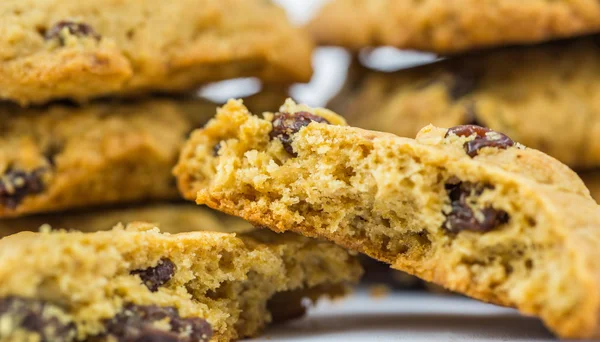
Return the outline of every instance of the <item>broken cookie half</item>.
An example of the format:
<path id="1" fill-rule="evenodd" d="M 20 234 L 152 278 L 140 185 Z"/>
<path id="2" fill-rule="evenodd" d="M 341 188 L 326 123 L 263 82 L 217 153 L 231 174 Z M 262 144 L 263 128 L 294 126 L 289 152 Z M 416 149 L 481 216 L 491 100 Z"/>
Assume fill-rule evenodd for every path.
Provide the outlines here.
<path id="1" fill-rule="evenodd" d="M 256 335 L 268 322 L 301 316 L 305 312 L 301 301 L 306 298 L 314 300 L 325 295 L 334 297 L 344 293 L 346 284 L 358 281 L 362 271 L 356 260 L 340 247 L 293 234 L 278 235 L 267 230 L 239 235 L 211 232 L 197 232 L 174 234 L 161 233 L 151 224 L 135 223 L 125 228 L 118 226 L 111 231 L 94 233 L 64 232 L 20 233 L 0 240 L 0 341 L 168 341 L 172 342 L 225 341 Z"/>
<path id="2" fill-rule="evenodd" d="M 479 126 L 462 126 L 446 129 L 427 126 L 413 139 L 345 126 L 343 119 L 328 110 L 310 108 L 287 101 L 277 113 L 265 113 L 262 118 L 250 114 L 240 101 L 231 100 L 203 129 L 194 132 L 183 151 L 175 171 L 181 191 L 187 198 L 276 231 L 292 230 L 311 237 L 322 237 L 390 264 L 396 268 L 484 301 L 517 308 L 523 313 L 537 315 L 559 336 L 577 338 L 600 336 L 600 268 L 598 246 L 600 239 L 600 211 L 583 183 L 568 167 L 541 152 L 524 147 L 503 134 Z M 221 147 L 215 155 L 212 150 L 217 143 Z"/>

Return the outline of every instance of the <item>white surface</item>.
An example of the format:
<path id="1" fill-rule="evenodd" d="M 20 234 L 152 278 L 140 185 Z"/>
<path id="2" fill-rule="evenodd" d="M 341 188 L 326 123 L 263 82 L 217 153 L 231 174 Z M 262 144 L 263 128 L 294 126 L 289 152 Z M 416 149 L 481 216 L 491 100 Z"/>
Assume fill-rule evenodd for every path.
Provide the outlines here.
<path id="1" fill-rule="evenodd" d="M 370 68 L 381 71 L 394 71 L 424 64 L 430 63 L 437 60 L 438 58 L 435 54 L 429 53 L 406 50 L 401 50 L 391 47 L 381 47 L 362 52 L 360 58 L 362 63 Z"/>
<path id="2" fill-rule="evenodd" d="M 516 311 L 482 303 L 456 296 L 444 296 L 413 292 L 398 292 L 379 298 L 372 298 L 362 291 L 348 298 L 337 302 L 322 301 L 304 318 L 271 328 L 260 338 L 250 340 L 254 342 L 265 342 L 282 341 L 289 342 L 346 341 L 350 342 L 381 341 L 437 341 L 441 342 L 484 341 L 556 341 L 538 319 L 520 316 Z"/>
<path id="3" fill-rule="evenodd" d="M 331 0 L 274 0 L 274 2 L 285 8 L 291 21 L 298 25 L 303 25 L 307 23 L 317 12 L 321 7 Z"/>
<path id="4" fill-rule="evenodd" d="M 317 49 L 313 55 L 313 66 L 314 72 L 310 83 L 306 84 L 297 84 L 292 86 L 291 91 L 292 96 L 300 102 L 308 105 L 321 107 L 326 105 L 329 99 L 335 95 L 343 85 L 350 61 L 350 55 L 344 50 L 340 48 L 327 47 Z"/>

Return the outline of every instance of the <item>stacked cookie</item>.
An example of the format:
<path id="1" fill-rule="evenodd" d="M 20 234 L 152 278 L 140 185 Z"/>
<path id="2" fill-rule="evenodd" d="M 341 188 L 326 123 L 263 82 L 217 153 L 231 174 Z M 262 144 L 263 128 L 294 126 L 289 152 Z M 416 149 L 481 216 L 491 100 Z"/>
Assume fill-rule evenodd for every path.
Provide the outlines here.
<path id="1" fill-rule="evenodd" d="M 310 75 L 311 41 L 288 23 L 281 9 L 264 0 L 177 0 L 173 2 L 118 0 L 87 3 L 48 1 L 6 1 L 0 4 L 5 58 L 0 63 L 0 97 L 7 102 L 0 107 L 0 217 L 0 273 L 0 341 L 228 341 L 258 334 L 267 323 L 302 316 L 305 300 L 340 296 L 362 273 L 355 250 L 394 268 L 479 300 L 516 308 L 524 313 L 539 316 L 555 334 L 569 338 L 600 338 L 600 269 L 597 246 L 600 236 L 600 209 L 581 180 L 566 164 L 528 145 L 547 151 L 573 167 L 595 167 L 594 138 L 575 134 L 590 121 L 562 114 L 576 105 L 591 111 L 595 44 L 592 37 L 549 43 L 540 42 L 599 30 L 600 6 L 596 1 L 559 2 L 533 1 L 525 5 L 516 2 L 351 0 L 333 1 L 311 27 L 321 43 L 337 43 L 354 49 L 381 44 L 446 53 L 511 44 L 541 44 L 472 53 L 420 68 L 380 77 L 355 64 L 346 91 L 337 100 L 350 122 L 373 130 L 349 126 L 344 118 L 329 110 L 300 105 L 291 100 L 276 104 L 290 82 L 306 80 Z M 246 100 L 230 100 L 220 109 L 189 94 L 205 82 L 252 76 L 274 85 L 275 92 Z M 400 106 L 389 115 L 378 107 L 387 101 Z M 478 122 L 504 130 L 507 134 L 471 123 Z M 180 196 L 201 206 L 178 204 Z M 554 87 L 567 83 L 565 97 Z M 576 71 L 557 72 L 576 62 Z M 448 128 L 420 125 L 438 121 Z M 505 65 L 518 60 L 518 68 Z"/>
<path id="2" fill-rule="evenodd" d="M 79 208 L 145 201 L 174 199 L 178 197 L 170 171 L 174 164 L 181 145 L 190 131 L 201 126 L 215 113 L 216 105 L 189 95 L 201 84 L 237 77 L 257 77 L 266 82 L 278 82 L 280 97 L 284 98 L 286 83 L 308 80 L 311 74 L 310 60 L 312 45 L 306 36 L 289 24 L 282 9 L 261 1 L 207 1 L 200 6 L 194 1 L 179 0 L 165 8 L 161 1 L 113 1 L 98 6 L 50 1 L 29 5 L 15 0 L 2 3 L 4 37 L 0 42 L 5 55 L 0 68 L 0 98 L 8 102 L 0 110 L 2 125 L 0 165 L 0 216 L 12 217 Z M 248 104 L 264 111 L 282 100 L 270 103 L 272 97 L 260 96 Z M 149 95 L 157 93 L 172 94 L 168 96 Z M 57 100 L 72 101 L 68 105 Z"/>
<path id="3" fill-rule="evenodd" d="M 600 44 L 597 37 L 587 35 L 600 31 L 600 4 L 591 0 L 572 2 L 529 1 L 525 4 L 509 1 L 481 1 L 471 0 L 449 1 L 362 1 L 336 0 L 326 5 L 309 27 L 319 43 L 344 46 L 355 52 L 363 51 L 363 60 L 369 65 L 369 48 L 386 45 L 402 49 L 415 49 L 438 54 L 444 60 L 421 66 L 390 72 L 373 71 L 357 62 L 351 67 L 348 84 L 329 106 L 345 116 L 351 124 L 370 129 L 389 132 L 413 138 L 420 128 L 430 123 L 444 127 L 474 123 L 503 132 L 529 147 L 543 151 L 581 172 L 595 198 L 600 199 L 600 193 L 595 185 L 600 175 L 593 170 L 600 166 L 600 140 L 595 138 L 600 126 L 600 103 L 595 94 L 600 85 L 596 77 L 600 72 Z"/>
<path id="4" fill-rule="evenodd" d="M 274 110 L 283 100 L 289 84 L 310 79 L 312 43 L 306 34 L 290 25 L 282 9 L 268 1 L 259 0 L 91 1 L 7 1 L 0 3 L 0 98 L 4 101 L 0 107 L 0 236 L 11 235 L 0 241 L 0 341 L 81 341 L 86 340 L 151 341 L 225 341 L 255 335 L 270 321 L 296 317 L 303 314 L 302 298 L 316 299 L 322 295 L 337 296 L 344 292 L 346 282 L 355 282 L 361 274 L 360 266 L 344 248 L 291 234 L 282 235 L 266 232 L 237 235 L 211 232 L 242 232 L 250 230 L 251 224 L 198 206 L 181 204 L 172 171 L 187 135 L 214 115 L 217 105 L 192 95 L 201 84 L 240 77 L 257 77 L 274 90 L 247 99 L 246 103 L 257 111 Z M 24 230 L 37 230 L 42 225 L 40 233 L 17 233 Z M 61 228 L 85 232 L 65 232 Z"/>

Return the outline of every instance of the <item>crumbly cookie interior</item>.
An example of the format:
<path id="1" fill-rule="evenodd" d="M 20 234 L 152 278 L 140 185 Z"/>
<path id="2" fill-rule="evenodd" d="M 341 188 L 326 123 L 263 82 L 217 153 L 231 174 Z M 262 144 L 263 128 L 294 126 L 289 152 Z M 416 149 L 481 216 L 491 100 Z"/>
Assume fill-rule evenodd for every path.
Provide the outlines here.
<path id="1" fill-rule="evenodd" d="M 290 234 L 279 235 L 268 231 L 254 232 L 237 237 L 233 234 L 198 232 L 169 235 L 160 232 L 151 224 L 137 223 L 125 228 L 117 227 L 111 231 L 94 233 L 62 232 L 17 234 L 2 240 L 0 271 L 0 319 L 2 326 L 0 338 L 18 338 L 21 334 L 40 335 L 53 340 L 73 341 L 108 335 L 120 340 L 128 329 L 138 329 L 145 333 L 177 333 L 180 341 L 185 341 L 197 331 L 184 326 L 203 326 L 198 320 L 204 320 L 211 326 L 214 341 L 227 341 L 257 334 L 267 323 L 280 318 L 290 318 L 303 314 L 301 302 L 303 298 L 315 299 L 323 295 L 337 296 L 344 292 L 346 282 L 356 281 L 361 273 L 359 264 L 340 247 Z M 269 305 L 271 300 L 289 302 L 289 306 L 273 308 Z M 32 327 L 22 317 L 33 317 L 41 323 Z M 137 319 L 143 322 L 141 327 L 135 325 Z"/>
<path id="2" fill-rule="evenodd" d="M 541 315 L 550 326 L 564 332 L 569 330 L 575 311 L 584 312 L 591 308 L 586 301 L 586 284 L 590 277 L 573 265 L 573 258 L 563 236 L 572 228 L 592 228 L 597 220 L 597 209 L 580 179 L 565 166 L 535 150 L 527 149 L 520 145 L 482 148 L 473 156 L 467 154 L 465 145 L 476 146 L 473 136 L 447 135 L 447 130 L 428 127 L 422 131 L 416 141 L 386 134 L 345 127 L 342 120 L 331 112 L 287 102 L 280 111 L 286 113 L 310 113 L 327 119 L 330 125 L 314 122 L 297 129 L 290 125 L 283 141 L 273 136 L 274 126 L 278 114 L 265 114 L 264 119 L 249 115 L 240 103 L 230 102 L 206 128 L 194 133 L 175 170 L 180 188 L 188 198 L 278 231 L 294 230 L 308 236 L 328 238 L 345 247 L 355 249 L 427 280 L 486 301 L 518 308 L 524 312 Z M 573 217 L 568 212 L 576 209 L 586 214 Z M 216 154 L 212 149 L 217 143 L 220 147 Z"/>

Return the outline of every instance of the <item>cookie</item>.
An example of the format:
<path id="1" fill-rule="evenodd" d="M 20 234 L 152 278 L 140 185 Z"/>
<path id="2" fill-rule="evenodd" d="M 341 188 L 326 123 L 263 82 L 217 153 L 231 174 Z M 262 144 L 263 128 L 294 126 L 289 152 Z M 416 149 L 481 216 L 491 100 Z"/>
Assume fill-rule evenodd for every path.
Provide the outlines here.
<path id="1" fill-rule="evenodd" d="M 223 214 L 208 208 L 186 203 L 172 203 L 161 202 L 157 203 L 124 207 L 102 208 L 36 215 L 0 220 L 0 238 L 23 231 L 38 231 L 42 227 L 49 227 L 55 230 L 61 229 L 92 232 L 107 230 L 120 223 L 126 224 L 134 222 L 150 222 L 158 226 L 163 232 L 174 233 L 197 231 L 210 231 L 230 233 L 246 232 L 253 230 L 253 226 L 248 222 L 236 217 Z"/>
<path id="2" fill-rule="evenodd" d="M 53 105 L 48 107 L 31 109 L 20 109 L 15 106 L 0 106 L 0 194 L 0 216 L 9 217 L 89 206 L 143 200 L 178 198 L 170 171 L 176 161 L 179 150 L 187 135 L 193 129 L 199 127 L 213 115 L 213 106 L 203 101 L 148 100 L 133 104 L 116 102 L 98 103 L 83 107 L 64 105 Z"/>
<path id="3" fill-rule="evenodd" d="M 357 281 L 361 273 L 359 263 L 343 249 L 332 244 L 306 238 L 293 234 L 276 234 L 266 230 L 242 235 L 208 232 L 196 232 L 176 234 L 161 233 L 153 224 L 135 223 L 125 228 L 118 226 L 111 231 L 94 233 L 64 232 L 20 233 L 0 240 L 0 318 L 3 323 L 0 333 L 0 340 L 25 340 L 22 336 L 36 336 L 43 341 L 78 341 L 109 337 L 119 341 L 228 341 L 256 335 L 268 323 L 275 320 L 298 317 L 304 313 L 302 298 L 316 299 L 324 295 L 336 296 L 344 293 L 345 285 Z"/>
<path id="4" fill-rule="evenodd" d="M 157 98 L 132 102 L 95 102 L 87 106 L 78 106 L 58 104 L 42 107 L 23 109 L 10 105 L 0 105 L 0 217 L 10 217 L 82 207 L 148 200 L 179 198 L 172 175 L 170 169 L 175 165 L 179 151 L 188 134 L 195 128 L 201 127 L 216 111 L 216 104 L 203 100 L 190 98 L 166 99 Z M 265 110 L 270 96 L 260 94 L 247 99 L 251 106 Z"/>
<path id="5" fill-rule="evenodd" d="M 400 136 L 409 137 L 415 137 L 419 130 L 430 123 L 444 127 L 449 127 L 473 121 L 471 108 L 465 105 L 463 100 L 466 94 L 474 91 L 475 84 L 472 77 L 451 72 L 440 68 L 443 63 L 424 66 L 403 70 L 393 73 L 379 72 L 367 68 L 354 61 L 349 68 L 346 83 L 337 95 L 328 103 L 327 107 L 343 115 L 350 125 L 367 129 L 390 132 Z"/>
<path id="6" fill-rule="evenodd" d="M 600 165 L 600 113 L 600 104 L 595 95 L 600 89 L 600 83 L 596 80 L 600 74 L 600 39 L 591 37 L 529 47 L 506 48 L 449 59 L 436 63 L 389 73 L 381 73 L 354 66 L 351 70 L 350 83 L 336 101 L 331 101 L 331 109 L 343 114 L 351 125 L 374 130 L 390 132 L 401 136 L 414 137 L 420 128 L 429 124 L 444 127 L 474 123 L 500 131 L 529 147 L 541 150 L 572 167 L 588 168 Z"/>
<path id="7" fill-rule="evenodd" d="M 270 1 L 260 0 L 171 0 L 167 6 L 160 0 L 136 1 L 109 0 L 91 4 L 75 1 L 43 0 L 6 0 L 0 4 L 1 21 L 0 56 L 0 98 L 18 102 L 23 105 L 64 98 L 82 101 L 102 96 L 116 96 L 146 92 L 175 92 L 190 89 L 207 82 L 240 77 L 258 77 L 268 82 L 287 83 L 309 80 L 311 75 L 311 59 L 312 43 L 306 33 L 294 27 L 289 23 L 283 10 Z"/>
<path id="8" fill-rule="evenodd" d="M 600 240 L 600 210 L 579 177 L 565 165 L 539 151 L 525 147 L 501 133 L 477 126 L 460 126 L 449 129 L 428 126 L 421 131 L 416 140 L 342 125 L 343 119 L 330 111 L 286 102 L 277 113 L 266 113 L 263 118 L 251 115 L 240 102 L 231 100 L 204 128 L 194 132 L 185 146 L 175 170 L 179 187 L 186 198 L 276 231 L 292 230 L 307 236 L 324 238 L 387 263 L 395 268 L 480 300 L 519 309 L 523 313 L 538 316 L 560 337 L 592 337 L 598 335 L 600 324 L 597 313 L 600 308 L 600 268 L 597 245 Z M 216 144 L 221 145 L 218 154 L 211 153 Z"/>
<path id="9" fill-rule="evenodd" d="M 333 0 L 324 7 L 308 26 L 309 30 L 320 44 L 341 46 L 355 50 L 367 47 L 388 45 L 403 49 L 413 49 L 448 54 L 494 46 L 501 46 L 511 44 L 528 44 L 600 31 L 600 3 L 594 0 L 564 1 L 529 0 L 525 3 L 515 0 L 497 0 L 493 1 L 467 0 L 446 1 L 442 0 L 409 1 L 385 0 Z"/>

